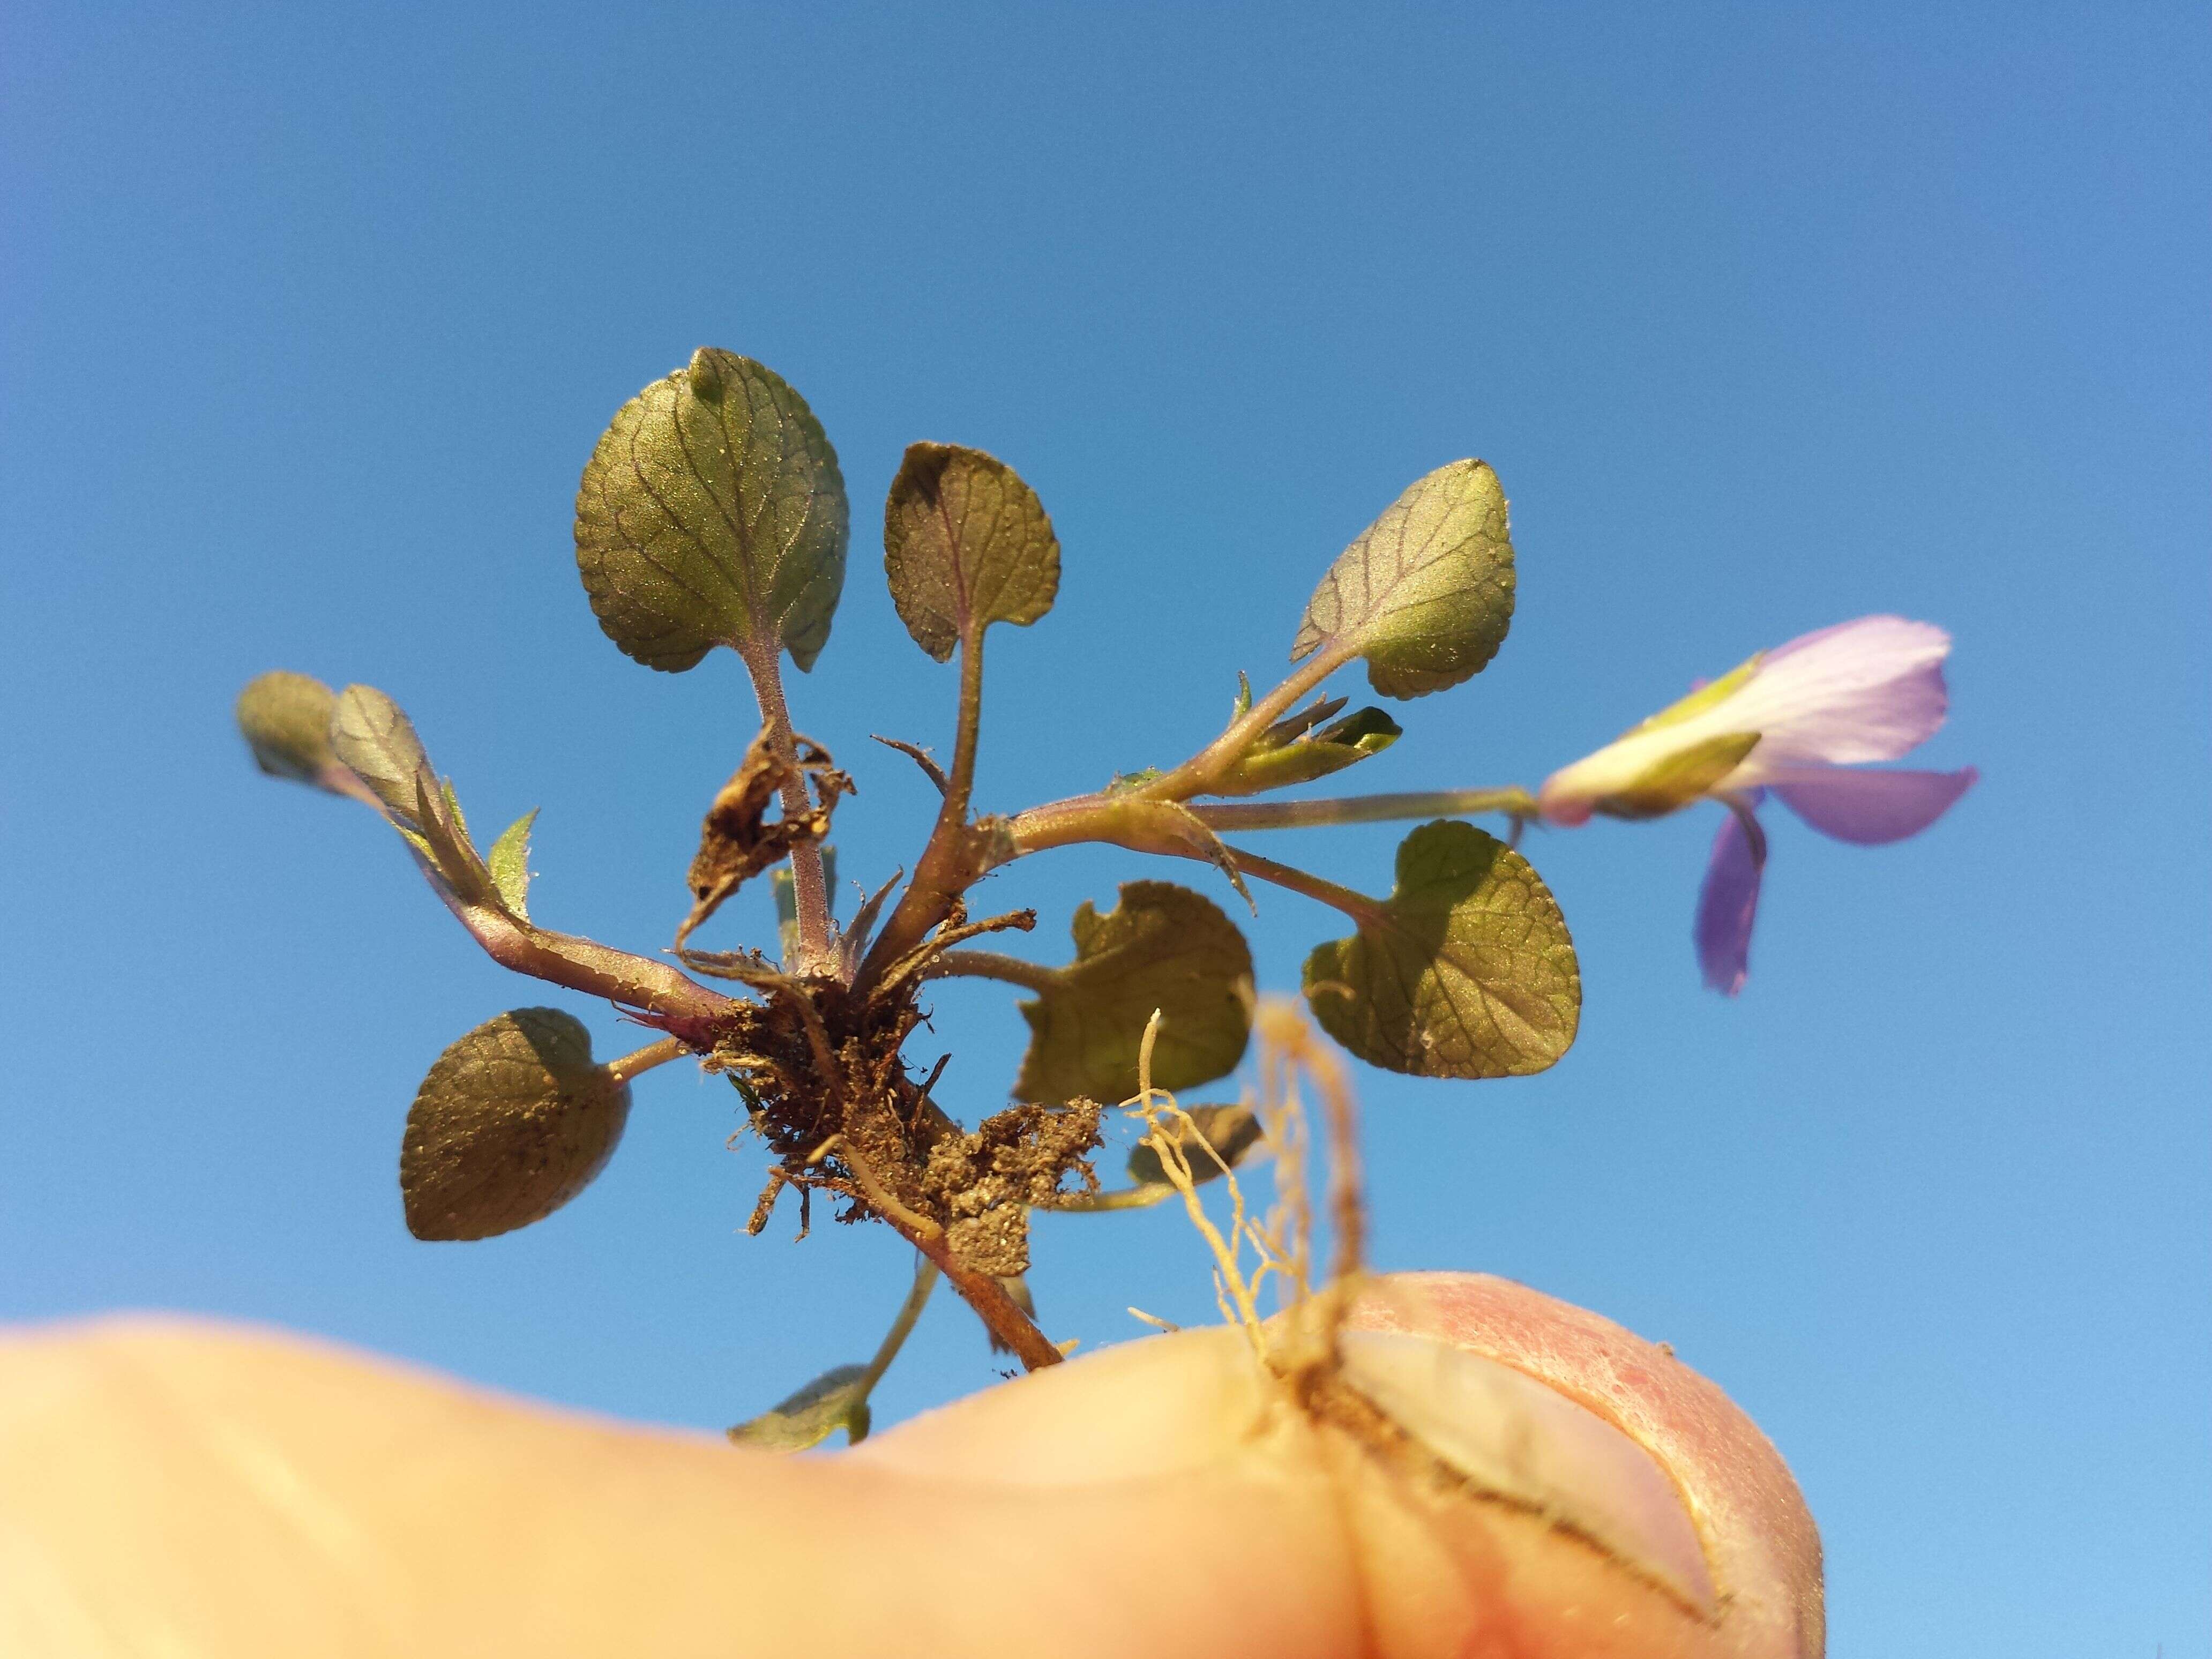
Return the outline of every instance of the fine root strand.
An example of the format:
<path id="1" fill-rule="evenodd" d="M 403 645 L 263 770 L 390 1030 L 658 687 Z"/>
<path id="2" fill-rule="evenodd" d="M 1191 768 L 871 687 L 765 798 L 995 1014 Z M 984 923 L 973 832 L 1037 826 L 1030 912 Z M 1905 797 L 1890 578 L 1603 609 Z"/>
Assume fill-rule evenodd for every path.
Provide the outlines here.
<path id="1" fill-rule="evenodd" d="M 1139 1048 L 1139 1092 L 1121 1104 L 1159 1158 L 1162 1170 L 1212 1257 L 1212 1279 L 1224 1319 L 1240 1328 L 1260 1368 L 1304 1399 L 1337 1370 L 1337 1336 L 1364 1273 L 1365 1223 L 1354 1099 L 1341 1058 L 1321 1041 L 1299 1006 L 1286 999 L 1267 997 L 1251 1005 L 1259 1057 L 1256 1099 L 1248 1095 L 1273 1158 L 1273 1202 L 1263 1215 L 1255 1213 L 1242 1181 L 1172 1093 L 1152 1083 L 1153 1053 L 1163 1016 L 1155 1011 Z M 1327 1146 L 1328 1206 L 1334 1255 L 1326 1284 L 1315 1283 L 1309 1093 L 1319 1102 Z M 1217 1169 L 1228 1214 L 1218 1223 L 1200 1199 L 1195 1158 Z M 1164 1328 L 1167 1323 L 1133 1308 L 1132 1316 Z M 1261 1310 L 1270 1293 L 1278 1312 L 1271 1321 Z"/>

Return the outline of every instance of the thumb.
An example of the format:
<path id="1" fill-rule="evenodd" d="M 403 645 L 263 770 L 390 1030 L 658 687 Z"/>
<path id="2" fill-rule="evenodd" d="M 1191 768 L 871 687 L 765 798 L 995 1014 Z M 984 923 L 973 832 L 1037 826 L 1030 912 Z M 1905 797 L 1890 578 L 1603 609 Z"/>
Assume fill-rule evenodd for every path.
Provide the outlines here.
<path id="1" fill-rule="evenodd" d="M 1060 1508 L 1053 1523 L 1073 1530 L 1109 1511 L 1115 1540 L 1096 1556 L 1042 1534 L 1028 1547 L 1022 1595 L 1048 1608 L 1104 1589 L 1111 1603 L 1058 1652 L 1187 1651 L 1211 1656 L 1509 1655 L 1534 1659 L 1820 1659 L 1825 1631 L 1818 1534 L 1785 1465 L 1756 1427 L 1712 1382 L 1612 1322 L 1510 1282 L 1478 1275 L 1435 1273 L 1375 1280 L 1344 1333 L 1345 1381 L 1384 1414 L 1383 1430 L 1310 1419 L 1265 1386 L 1239 1332 L 1218 1328 L 1134 1342 L 970 1398 L 896 1428 L 844 1460 L 935 1484 L 973 1506 L 1023 1495 Z"/>
<path id="2" fill-rule="evenodd" d="M 32 1655 L 385 1653 L 731 1655 L 842 1650 L 969 1656 L 1152 1652 L 1234 1656 L 1671 1654 L 1765 1659 L 1819 1654 L 1817 1546 L 1779 1460 L 1719 1393 L 1679 1366 L 1632 1373 L 1633 1337 L 1515 1286 L 1446 1274 L 1385 1284 L 1351 1351 L 1393 1354 L 1361 1374 L 1467 1476 L 1436 1479 L 1271 1401 L 1236 1331 L 1146 1340 L 987 1392 L 836 1457 L 784 1459 L 531 1407 L 288 1336 L 143 1320 L 36 1334 L 0 1344 L 0 1650 Z M 1765 1528 L 1802 1547 L 1762 1554 L 1746 1541 Z"/>

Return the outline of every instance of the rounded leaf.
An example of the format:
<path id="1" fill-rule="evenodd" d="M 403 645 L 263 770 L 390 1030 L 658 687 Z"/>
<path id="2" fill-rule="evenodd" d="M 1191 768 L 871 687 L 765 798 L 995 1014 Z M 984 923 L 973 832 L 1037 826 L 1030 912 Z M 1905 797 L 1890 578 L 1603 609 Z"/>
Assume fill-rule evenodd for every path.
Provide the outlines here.
<path id="1" fill-rule="evenodd" d="M 1037 1000 L 1019 1005 L 1033 1036 L 1014 1089 L 1018 1098 L 1032 1102 L 1121 1101 L 1136 1093 L 1142 1033 L 1156 1008 L 1164 1015 L 1154 1050 L 1152 1081 L 1170 1091 L 1203 1084 L 1232 1070 L 1243 1054 L 1250 1024 L 1244 996 L 1253 972 L 1249 948 L 1232 921 L 1203 896 L 1174 884 L 1137 880 L 1121 885 L 1119 907 L 1103 916 L 1086 901 L 1072 921 L 1078 958 L 1054 973 Z"/>
<path id="2" fill-rule="evenodd" d="M 726 351 L 702 347 L 688 365 L 647 387 L 617 412 L 585 469 L 576 503 L 574 535 L 579 569 L 600 626 L 622 650 L 647 666 L 674 672 L 690 668 L 717 643 L 764 652 L 784 647 L 802 670 L 809 669 L 826 640 L 844 581 L 849 510 L 836 456 L 819 422 L 798 392 L 762 364 Z"/>
<path id="3" fill-rule="evenodd" d="M 1389 901 L 1361 916 L 1356 935 L 1317 946 L 1304 965 L 1304 989 L 1319 1024 L 1356 1056 L 1386 1069 L 1426 1077 L 1480 1079 L 1534 1073 L 1554 1064 L 1573 1042 L 1578 1024 L 1581 989 L 1576 952 L 1557 902 L 1533 868 L 1519 854 L 1472 824 L 1444 819 L 1416 829 L 1398 848 L 1396 887 Z"/>
<path id="4" fill-rule="evenodd" d="M 271 671 L 255 678 L 244 688 L 236 703 L 235 718 L 260 770 L 265 774 L 322 787 L 326 769 L 337 764 L 330 739 L 331 718 L 337 697 L 330 687 L 312 677 L 284 671 Z"/>
<path id="5" fill-rule="evenodd" d="M 925 441 L 909 446 L 887 496 L 884 528 L 886 575 L 896 607 L 908 632 L 929 655 L 941 662 L 949 659 L 956 645 L 996 621 L 1029 626 L 1048 611 L 1057 593 L 1060 547 L 1039 498 L 1010 466 L 982 451 Z"/>
<path id="6" fill-rule="evenodd" d="M 425 1240 L 469 1240 L 504 1233 L 545 1217 L 580 1192 L 603 1168 L 623 1132 L 629 1105 L 629 1086 L 592 1061 L 588 1032 L 576 1018 L 557 1009 L 525 1007 L 479 1025 L 447 1048 L 429 1070 L 408 1116 L 399 1173 L 408 1227 Z"/>
<path id="7" fill-rule="evenodd" d="M 419 737 L 408 716 L 392 698 L 374 687 L 355 684 L 345 688 L 333 704 L 329 738 L 337 757 L 369 787 L 396 821 L 419 828 L 423 817 L 422 804 L 426 794 L 434 795 L 439 787 Z"/>
<path id="8" fill-rule="evenodd" d="M 1295 662 L 1328 644 L 1366 660 L 1370 682 L 1379 694 L 1403 700 L 1459 684 L 1487 665 L 1506 636 L 1513 611 L 1516 578 L 1506 500 L 1493 470 L 1478 459 L 1452 461 L 1416 482 L 1340 556 L 1311 598 L 1291 654 Z"/>

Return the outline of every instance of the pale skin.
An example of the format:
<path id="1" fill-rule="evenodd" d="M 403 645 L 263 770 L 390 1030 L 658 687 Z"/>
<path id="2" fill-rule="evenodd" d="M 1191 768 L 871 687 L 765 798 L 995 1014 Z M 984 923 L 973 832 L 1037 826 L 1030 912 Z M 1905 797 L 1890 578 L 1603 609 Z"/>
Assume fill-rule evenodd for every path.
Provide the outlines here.
<path id="1" fill-rule="evenodd" d="M 1422 1335 L 1541 1409 L 1465 1426 L 1573 1473 L 1552 1515 L 1382 1459 L 1342 1430 L 1316 1426 L 1261 1381 L 1241 1333 L 1224 1329 L 1141 1339 L 997 1388 L 881 1434 L 854 1452 L 783 1459 L 701 1437 L 562 1413 L 287 1334 L 174 1320 L 129 1319 L 33 1330 L 0 1339 L 0 1651 L 27 1656 L 530 1655 L 534 1659 L 631 1655 L 1204 1656 L 1207 1659 L 1810 1659 L 1823 1650 L 1818 1535 L 1780 1457 L 1720 1390 L 1651 1343 L 1531 1290 L 1472 1274 L 1419 1274 L 1378 1281 L 1352 1325 Z"/>

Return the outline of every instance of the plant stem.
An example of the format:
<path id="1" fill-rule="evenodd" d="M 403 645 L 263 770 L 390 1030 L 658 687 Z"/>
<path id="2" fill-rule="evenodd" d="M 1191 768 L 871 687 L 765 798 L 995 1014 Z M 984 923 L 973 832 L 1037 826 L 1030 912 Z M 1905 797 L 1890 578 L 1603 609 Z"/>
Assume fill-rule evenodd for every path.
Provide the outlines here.
<path id="1" fill-rule="evenodd" d="M 1503 813 L 1517 817 L 1534 817 L 1537 803 L 1526 789 L 1517 785 L 1503 788 L 1395 793 L 1283 802 L 1188 806 L 1188 811 L 1214 830 L 1253 830 Z"/>
<path id="2" fill-rule="evenodd" d="M 964 825 L 971 797 L 974 773 L 979 742 L 981 696 L 984 629 L 976 628 L 960 647 L 960 676 L 955 749 L 939 821 Z"/>
<path id="3" fill-rule="evenodd" d="M 916 863 L 915 875 L 868 952 L 854 979 L 855 988 L 865 994 L 950 914 L 963 892 L 985 872 L 975 861 L 969 829 L 969 813 L 979 739 L 982 678 L 982 627 L 977 625 L 963 638 L 960 647 L 960 683 L 955 750 L 938 817 Z"/>
<path id="4" fill-rule="evenodd" d="M 939 1278 L 941 1270 L 925 1255 L 917 1265 L 912 1285 L 897 1316 L 858 1382 L 860 1397 L 865 1401 L 896 1358 L 926 1305 Z"/>
<path id="5" fill-rule="evenodd" d="M 644 1073 L 693 1052 L 688 1045 L 675 1037 L 668 1037 L 607 1063 L 605 1069 L 617 1081 L 626 1083 Z"/>
<path id="6" fill-rule="evenodd" d="M 1126 793 L 1074 798 L 1025 811 L 1005 825 L 1017 855 L 1079 841 L 1109 841 L 1140 850 L 1162 851 L 1151 834 L 1134 840 L 1114 832 L 1133 828 L 1133 817 L 1147 807 L 1154 814 L 1206 792 L 1277 719 L 1352 658 L 1349 648 L 1333 643 L 1324 646 L 1194 756 L 1170 772 Z M 1006 858 L 969 833 L 967 817 L 980 713 L 981 629 L 963 642 L 961 707 L 955 758 L 940 815 L 910 884 L 856 975 L 855 988 L 865 992 L 947 915 L 963 891 Z M 1202 856 L 1179 847 L 1176 855 Z"/>
<path id="7" fill-rule="evenodd" d="M 1032 1371 L 1061 1362 L 1065 1358 L 993 1275 L 969 1269 L 954 1257 L 941 1228 L 925 1233 L 914 1231 L 893 1217 L 891 1224 L 940 1267 L 945 1277 L 991 1332 Z"/>
<path id="8" fill-rule="evenodd" d="M 1349 660 L 1351 653 L 1333 641 L 1323 646 L 1195 756 L 1133 793 L 1143 799 L 1178 802 L 1201 793 L 1245 753 L 1263 732 L 1309 692 Z"/>
<path id="9" fill-rule="evenodd" d="M 1213 863 L 1209 849 L 1188 838 L 1161 831 L 1161 824 L 1145 821 L 1170 812 L 1199 818 L 1200 809 L 1145 801 L 1133 796 L 1075 798 L 1024 812 L 1008 825 L 1018 855 L 1085 842 L 1103 842 L 1156 854 Z M 1317 900 L 1358 919 L 1373 919 L 1381 908 L 1366 896 L 1254 853 L 1219 845 L 1239 871 Z"/>
<path id="10" fill-rule="evenodd" d="M 1147 1185 L 1086 1194 L 1070 1194 L 1042 1207 L 1051 1213 L 1073 1212 L 1098 1212 L 1149 1207 L 1174 1196 L 1176 1189 L 1170 1184 L 1154 1183 Z"/>
<path id="11" fill-rule="evenodd" d="M 715 1028 L 748 1006 L 704 987 L 666 963 L 627 953 L 589 939 L 538 928 L 489 907 L 458 901 L 441 884 L 433 884 L 448 908 L 495 962 L 513 970 L 641 1011 L 672 1034 L 711 1048 Z"/>
<path id="12" fill-rule="evenodd" d="M 1059 980 L 1054 969 L 997 952 L 981 951 L 950 950 L 937 957 L 922 972 L 925 978 L 962 976 L 991 979 L 1041 993 L 1052 988 Z"/>
<path id="13" fill-rule="evenodd" d="M 944 1227 L 911 1209 L 890 1193 L 867 1161 L 842 1133 L 825 1140 L 805 1161 L 811 1164 L 836 1152 L 843 1157 L 868 1202 L 885 1221 L 936 1265 L 993 1334 L 1031 1370 L 1062 1362 L 1064 1357 L 994 1276 L 967 1267 L 952 1252 Z"/>
<path id="14" fill-rule="evenodd" d="M 1069 798 L 1023 811 L 1007 824 L 1018 856 L 1082 842 L 1111 841 L 1119 808 L 1127 798 L 1097 793 Z"/>
<path id="15" fill-rule="evenodd" d="M 801 818 L 812 810 L 804 777 L 798 772 L 795 741 L 781 678 L 781 646 L 772 639 L 766 643 L 737 647 L 750 675 L 769 748 L 787 775 L 780 793 L 786 817 Z M 827 884 L 819 847 L 811 842 L 793 848 L 790 855 L 801 961 L 796 965 L 800 972 L 815 972 L 830 951 Z"/>

